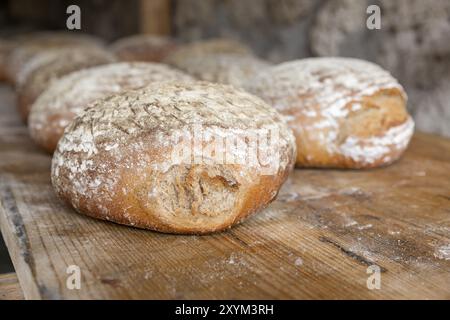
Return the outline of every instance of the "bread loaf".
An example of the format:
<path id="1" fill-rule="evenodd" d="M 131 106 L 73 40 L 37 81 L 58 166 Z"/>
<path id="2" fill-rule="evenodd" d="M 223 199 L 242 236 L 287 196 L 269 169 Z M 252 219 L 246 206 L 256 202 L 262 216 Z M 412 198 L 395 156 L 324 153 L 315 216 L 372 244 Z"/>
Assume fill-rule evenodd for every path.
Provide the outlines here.
<path id="1" fill-rule="evenodd" d="M 123 224 L 165 232 L 201 234 L 226 229 L 265 207 L 273 200 L 292 167 L 295 159 L 295 142 L 291 130 L 287 127 L 278 113 L 258 98 L 230 86 L 201 82 L 195 82 L 190 84 L 156 84 L 139 90 L 126 92 L 95 102 L 69 125 L 59 143 L 52 160 L 52 183 L 57 194 L 79 212 L 97 218 Z M 261 138 L 255 140 L 255 133 Z"/>
<path id="2" fill-rule="evenodd" d="M 17 106 L 24 122 L 27 122 L 31 106 L 38 97 L 52 82 L 69 73 L 75 71 L 93 66 L 114 62 L 115 58 L 105 50 L 98 48 L 65 48 L 63 49 L 55 49 L 42 52 L 33 57 L 20 72 L 17 78 L 17 97 L 18 101 Z"/>
<path id="3" fill-rule="evenodd" d="M 69 32 L 54 31 L 52 32 L 49 31 L 45 32 L 38 32 L 30 33 L 15 37 L 15 45 L 12 51 L 8 55 L 7 60 L 7 64 L 5 72 L 9 82 L 16 85 L 16 78 L 20 71 L 27 63 L 31 59 L 37 54 L 50 49 L 71 48 L 82 48 L 93 47 L 97 48 L 103 46 L 103 41 L 95 37 L 84 34 Z"/>
<path id="4" fill-rule="evenodd" d="M 175 42 L 171 38 L 152 35 L 135 35 L 120 39 L 113 43 L 110 47 L 113 53 L 117 56 L 119 60 L 131 62 L 135 61 L 152 62 L 160 62 L 171 52 L 176 48 Z"/>
<path id="5" fill-rule="evenodd" d="M 48 152 L 53 153 L 59 140 L 63 133 L 66 126 L 71 123 L 74 117 L 82 112 L 87 105 L 95 100 L 128 90 L 141 88 L 152 83 L 160 83 L 168 81 L 194 81 L 191 77 L 179 71 L 162 64 L 150 63 L 114 63 L 90 68 L 71 73 L 54 82 L 46 89 L 32 106 L 28 122 L 31 138 Z"/>
<path id="6" fill-rule="evenodd" d="M 234 54 L 251 55 L 252 53 L 251 49 L 245 45 L 235 40 L 220 38 L 212 39 L 195 42 L 179 46 L 178 48 L 168 55 L 164 62 L 177 68 L 183 69 L 187 65 L 189 60 L 195 57 L 199 57 L 210 54 Z"/>
<path id="7" fill-rule="evenodd" d="M 313 58 L 283 63 L 264 70 L 247 83 L 246 89 L 262 98 L 285 116 L 296 137 L 298 153 L 296 163 L 299 167 L 368 168 L 388 164 L 398 159 L 407 147 L 413 132 L 414 124 L 406 109 L 407 97 L 402 87 L 389 73 L 373 63 L 355 59 L 341 58 Z"/>
<path id="8" fill-rule="evenodd" d="M 247 54 L 219 53 L 217 54 L 210 53 L 208 54 L 203 54 L 186 57 L 178 62 L 177 68 L 201 80 L 226 84 L 230 84 L 236 87 L 242 87 L 254 75 L 270 65 L 269 63 L 251 55 Z"/>

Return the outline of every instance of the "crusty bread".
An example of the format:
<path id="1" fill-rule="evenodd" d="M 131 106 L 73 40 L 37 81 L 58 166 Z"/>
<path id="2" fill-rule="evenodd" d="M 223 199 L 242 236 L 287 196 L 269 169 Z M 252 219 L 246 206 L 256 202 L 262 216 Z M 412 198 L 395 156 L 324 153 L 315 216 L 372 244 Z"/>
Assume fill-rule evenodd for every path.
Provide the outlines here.
<path id="1" fill-rule="evenodd" d="M 188 61 L 194 57 L 198 57 L 210 54 L 234 54 L 251 55 L 252 53 L 251 49 L 243 43 L 234 40 L 223 38 L 216 38 L 194 42 L 180 46 L 170 54 L 167 57 L 164 61 L 165 63 L 181 69 L 189 63 L 185 62 Z"/>
<path id="2" fill-rule="evenodd" d="M 152 62 L 161 62 L 170 53 L 176 48 L 175 43 L 171 38 L 153 35 L 135 35 L 119 39 L 110 46 L 110 48 L 120 61 L 126 61 L 131 62 L 135 61 Z"/>
<path id="3" fill-rule="evenodd" d="M 340 58 L 311 58 L 279 64 L 259 73 L 247 84 L 246 89 L 262 98 L 286 116 L 288 123 L 293 130 L 296 137 L 298 151 L 296 165 L 306 167 L 370 168 L 388 164 L 399 158 L 408 145 L 413 132 L 414 124 L 406 109 L 407 97 L 402 87 L 389 73 L 373 63 L 356 59 Z"/>
<path id="4" fill-rule="evenodd" d="M 254 75 L 270 65 L 269 63 L 254 56 L 249 54 L 221 53 L 206 53 L 208 54 L 193 55 L 185 57 L 183 60 L 178 61 L 177 68 L 201 80 L 226 84 L 230 84 L 236 87 L 242 87 Z"/>
<path id="5" fill-rule="evenodd" d="M 69 32 L 55 31 L 45 31 L 41 32 L 35 32 L 17 36 L 13 38 L 15 43 L 13 50 L 9 53 L 6 61 L 7 63 L 5 71 L 8 81 L 12 84 L 16 84 L 17 75 L 19 74 L 21 69 L 26 65 L 29 60 L 39 53 L 50 49 L 67 48 L 72 48 L 103 47 L 104 43 L 98 38 L 85 34 Z"/>
<path id="6" fill-rule="evenodd" d="M 160 83 L 168 81 L 195 81 L 191 77 L 166 65 L 153 63 L 128 63 L 124 62 L 104 65 L 90 68 L 71 73 L 53 82 L 41 95 L 32 106 L 28 122 L 31 138 L 48 152 L 53 153 L 59 140 L 63 133 L 66 126 L 71 123 L 74 117 L 82 112 L 87 105 L 95 100 L 128 90 L 138 89 L 153 83 Z"/>
<path id="7" fill-rule="evenodd" d="M 201 234 L 226 229 L 266 206 L 274 199 L 293 166 L 295 159 L 295 141 L 291 131 L 277 112 L 257 97 L 229 86 L 203 82 L 194 82 L 189 84 L 171 83 L 152 85 L 143 89 L 127 92 L 96 101 L 68 126 L 55 151 L 52 163 L 52 183 L 57 194 L 78 211 L 90 216 L 123 224 L 165 232 Z M 260 140 L 256 141 L 251 139 L 256 132 L 260 135 Z M 263 147 L 269 139 L 271 143 L 267 148 Z M 252 152 L 257 145 L 259 155 Z M 220 145 L 226 137 L 226 146 Z M 210 150 L 213 142 L 216 148 Z"/>
<path id="8" fill-rule="evenodd" d="M 54 49 L 41 52 L 33 57 L 22 69 L 17 78 L 17 105 L 22 118 L 26 123 L 32 105 L 41 93 L 54 81 L 71 72 L 90 67 L 115 62 L 115 57 L 103 49 L 97 48 L 64 48 L 62 49 Z"/>

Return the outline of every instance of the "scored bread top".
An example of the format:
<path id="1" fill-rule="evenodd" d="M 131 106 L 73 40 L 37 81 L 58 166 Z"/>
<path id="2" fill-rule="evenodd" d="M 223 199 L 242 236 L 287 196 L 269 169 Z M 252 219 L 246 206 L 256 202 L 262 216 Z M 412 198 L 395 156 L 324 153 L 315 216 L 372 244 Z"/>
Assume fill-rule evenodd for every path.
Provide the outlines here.
<path id="1" fill-rule="evenodd" d="M 414 124 L 405 107 L 407 98 L 405 91 L 395 78 L 376 64 L 361 60 L 348 58 L 311 58 L 284 63 L 265 69 L 246 83 L 245 89 L 261 97 L 284 115 L 299 138 L 314 144 L 314 148 L 318 147 L 330 154 L 340 154 L 362 164 L 374 163 L 382 158 L 388 163 L 390 150 L 401 150 L 405 148 L 413 132 Z M 314 154 L 304 155 L 314 162 Z"/>
<path id="2" fill-rule="evenodd" d="M 19 91 L 28 90 L 32 90 L 29 92 L 41 92 L 52 78 L 57 78 L 72 71 L 101 64 L 110 63 L 115 61 L 115 57 L 103 49 L 97 48 L 61 48 L 59 49 L 53 49 L 41 52 L 32 58 L 22 69 L 17 78 L 18 82 Z"/>
<path id="3" fill-rule="evenodd" d="M 142 134 L 158 132 L 170 134 L 175 130 L 193 125 L 202 125 L 206 127 L 215 127 L 219 129 L 241 130 L 262 129 L 274 126 L 280 130 L 280 136 L 282 143 L 291 138 L 291 134 L 280 114 L 257 97 L 241 90 L 236 89 L 230 86 L 197 81 L 192 83 L 182 83 L 172 82 L 150 85 L 142 89 L 125 92 L 92 102 L 82 114 L 78 116 L 68 128 L 58 145 L 59 152 L 72 151 L 94 154 L 103 150 L 108 150 L 112 144 L 116 147 L 128 143 Z"/>
<path id="4" fill-rule="evenodd" d="M 179 130 L 196 130 L 196 126 L 218 136 L 229 136 L 245 135 L 253 130 L 279 130 L 274 151 L 280 153 L 275 164 L 275 154 L 268 154 L 269 163 L 275 165 L 272 175 L 276 176 L 289 170 L 295 158 L 295 142 L 291 131 L 285 124 L 278 112 L 253 95 L 229 86 L 203 82 L 183 83 L 174 83 L 156 84 L 134 91 L 129 91 L 94 102 L 68 126 L 56 149 L 52 164 L 52 180 L 58 194 L 69 194 L 75 208 L 86 197 L 100 197 L 109 199 L 120 185 L 121 177 L 128 172 L 143 170 L 154 174 L 167 172 L 179 164 L 172 161 L 171 155 L 176 142 L 171 136 Z M 235 157 L 241 157 L 243 150 L 234 147 L 231 151 Z M 255 170 L 242 164 L 247 170 Z M 213 162 L 210 166 L 221 164 Z"/>
<path id="5" fill-rule="evenodd" d="M 102 98 L 128 90 L 138 89 L 153 83 L 161 83 L 169 81 L 176 81 L 187 82 L 196 80 L 182 72 L 165 65 L 154 63 L 124 63 L 108 64 L 73 72 L 55 81 L 43 92 L 32 106 L 28 120 L 30 134 L 34 141 L 51 153 L 55 150 L 57 142 L 62 135 L 65 128 L 73 119 L 76 115 L 80 114 L 89 103 Z"/>
<path id="6" fill-rule="evenodd" d="M 276 109 L 281 111 L 288 110 L 293 113 L 306 113 L 319 110 L 323 113 L 339 116 L 345 113 L 344 109 L 348 102 L 373 94 L 379 90 L 396 88 L 401 91 L 406 99 L 406 94 L 396 79 L 380 67 L 367 61 L 349 58 L 309 58 L 305 59 L 287 62 L 271 67 L 256 75 L 246 88 L 271 102 Z"/>
<path id="7" fill-rule="evenodd" d="M 30 118 L 30 126 L 34 123 L 44 123 L 46 117 L 50 116 L 55 113 L 62 113 L 70 111 L 71 113 L 78 114 L 91 102 L 97 99 L 102 98 L 127 90 L 138 89 L 152 83 L 158 83 L 166 81 L 193 81 L 194 79 L 187 75 L 166 65 L 154 63 L 130 63 L 125 62 L 121 63 L 113 63 L 76 71 L 61 78 L 50 86 L 37 100 L 33 106 Z"/>

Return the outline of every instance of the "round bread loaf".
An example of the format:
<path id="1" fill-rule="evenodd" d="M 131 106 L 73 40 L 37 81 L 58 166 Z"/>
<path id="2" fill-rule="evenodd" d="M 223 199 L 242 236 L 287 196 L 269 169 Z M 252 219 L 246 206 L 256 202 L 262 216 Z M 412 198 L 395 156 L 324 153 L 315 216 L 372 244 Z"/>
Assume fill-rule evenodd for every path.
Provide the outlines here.
<path id="1" fill-rule="evenodd" d="M 95 100 L 119 93 L 126 90 L 138 89 L 153 83 L 160 83 L 170 81 L 180 81 L 184 82 L 195 81 L 191 77 L 166 65 L 153 63 L 115 63 L 86 69 L 71 73 L 52 83 L 40 96 L 32 106 L 28 122 L 31 138 L 48 152 L 53 153 L 59 140 L 63 133 L 66 126 L 71 123 L 74 117 L 82 112 L 87 105 Z"/>
<path id="2" fill-rule="evenodd" d="M 355 59 L 341 58 L 312 58 L 284 63 L 264 70 L 247 83 L 246 89 L 262 98 L 285 116 L 296 137 L 298 151 L 296 165 L 303 167 L 370 168 L 388 164 L 398 159 L 406 148 L 413 133 L 414 124 L 406 109 L 407 97 L 402 87 L 389 73 L 373 63 Z"/>
<path id="3" fill-rule="evenodd" d="M 38 32 L 30 33 L 15 37 L 16 43 L 13 50 L 8 54 L 7 63 L 5 71 L 9 82 L 13 84 L 16 84 L 17 75 L 21 72 L 20 70 L 26 65 L 29 60 L 39 53 L 50 49 L 67 48 L 72 48 L 103 47 L 103 42 L 99 39 L 89 35 L 70 32 L 61 32 L 57 31 L 53 32 L 47 31 L 49 32 Z"/>
<path id="4" fill-rule="evenodd" d="M 68 126 L 55 151 L 52 163 L 52 183 L 57 194 L 79 212 L 93 217 L 118 223 L 165 232 L 201 234 L 226 229 L 266 206 L 274 199 L 293 166 L 295 159 L 295 141 L 291 131 L 277 112 L 257 97 L 229 86 L 203 82 L 194 82 L 189 84 L 169 83 L 152 85 L 143 89 L 127 92 L 96 101 Z"/>
<path id="5" fill-rule="evenodd" d="M 220 53 L 218 54 L 204 54 L 197 56 L 193 56 L 187 57 L 178 63 L 177 67 L 189 74 L 201 80 L 226 84 L 230 84 L 236 87 L 242 87 L 254 75 L 270 65 L 269 63 L 251 55 L 234 54 L 226 53 Z"/>
<path id="6" fill-rule="evenodd" d="M 33 57 L 21 71 L 17 80 L 17 97 L 18 101 L 17 105 L 22 118 L 26 123 L 32 105 L 41 93 L 54 81 L 71 72 L 90 67 L 115 62 L 115 57 L 103 49 L 97 48 L 65 48 L 63 49 L 55 49 L 42 52 Z"/>
<path id="7" fill-rule="evenodd" d="M 251 49 L 242 43 L 234 40 L 218 38 L 216 39 L 212 39 L 195 42 L 179 46 L 178 48 L 168 55 L 164 62 L 175 67 L 182 69 L 189 63 L 188 61 L 194 57 L 199 57 L 210 54 L 234 54 L 251 55 L 252 53 Z"/>
<path id="8" fill-rule="evenodd" d="M 174 50 L 176 46 L 174 41 L 167 37 L 151 35 L 136 35 L 120 39 L 113 43 L 110 47 L 113 53 L 117 56 L 119 60 L 133 62 L 133 61 L 154 62 L 161 62 L 168 54 Z"/>

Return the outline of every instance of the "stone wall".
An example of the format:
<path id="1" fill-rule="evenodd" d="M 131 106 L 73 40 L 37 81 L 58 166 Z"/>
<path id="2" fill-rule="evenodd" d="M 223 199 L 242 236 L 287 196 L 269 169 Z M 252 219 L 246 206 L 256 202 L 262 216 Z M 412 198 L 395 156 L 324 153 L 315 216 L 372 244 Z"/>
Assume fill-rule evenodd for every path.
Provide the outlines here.
<path id="1" fill-rule="evenodd" d="M 415 118 L 419 129 L 450 136 L 450 1 L 445 0 L 260 0 L 174 0 L 174 31 L 177 36 L 186 40 L 192 40 L 215 36 L 227 36 L 237 38 L 251 45 L 258 54 L 272 61 L 277 62 L 311 56 L 328 56 L 332 55 L 356 57 L 374 61 L 389 70 L 405 87 L 410 97 L 409 107 Z M 366 25 L 366 9 L 369 4 L 378 4 L 382 11 L 382 30 L 367 30 Z"/>

